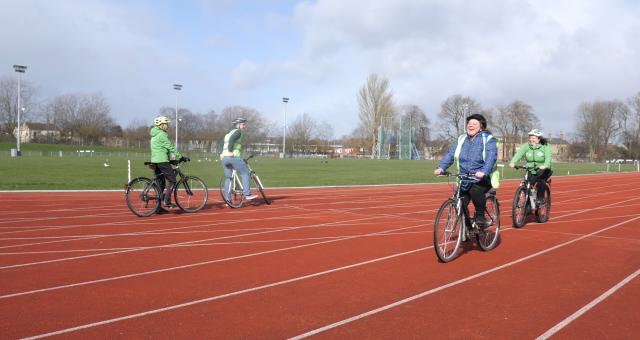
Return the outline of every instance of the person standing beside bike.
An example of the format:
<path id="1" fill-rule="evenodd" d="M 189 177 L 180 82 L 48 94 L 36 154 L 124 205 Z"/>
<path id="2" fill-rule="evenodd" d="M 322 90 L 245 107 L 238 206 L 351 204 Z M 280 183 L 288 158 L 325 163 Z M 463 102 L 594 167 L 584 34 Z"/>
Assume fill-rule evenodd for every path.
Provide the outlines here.
<path id="1" fill-rule="evenodd" d="M 233 127 L 224 137 L 223 151 L 220 155 L 225 176 L 230 179 L 232 176 L 232 169 L 235 169 L 240 175 L 244 192 L 245 199 L 252 200 L 258 196 L 251 194 L 249 179 L 249 170 L 241 157 L 242 153 L 243 139 L 243 131 L 246 127 L 247 119 L 239 117 L 232 121 Z"/>
<path id="2" fill-rule="evenodd" d="M 162 174 L 164 178 L 161 182 L 161 191 L 164 192 L 163 196 L 164 203 L 167 208 L 173 208 L 171 201 L 172 190 L 176 182 L 176 177 L 172 167 L 169 161 L 171 153 L 182 161 L 189 160 L 181 155 L 174 146 L 169 139 L 167 131 L 169 127 L 170 119 L 165 116 L 160 116 L 154 119 L 154 125 L 150 131 L 151 163 L 154 163 L 154 171 L 156 175 Z M 165 179 L 169 184 L 165 186 Z"/>
<path id="3" fill-rule="evenodd" d="M 516 163 L 524 156 L 527 162 L 526 166 L 535 168 L 530 171 L 529 182 L 532 186 L 535 182 L 537 190 L 536 198 L 538 205 L 542 205 L 545 191 L 547 190 L 547 179 L 553 174 L 551 163 L 552 159 L 551 154 L 551 147 L 541 131 L 535 128 L 528 133 L 529 137 L 529 142 L 520 146 L 510 162 L 509 167 L 514 168 Z"/>
<path id="4" fill-rule="evenodd" d="M 494 169 L 497 161 L 497 147 L 495 139 L 487 129 L 487 120 L 482 114 L 472 114 L 466 118 L 466 134 L 460 136 L 456 142 L 452 144 L 447 153 L 443 158 L 434 172 L 435 175 L 440 175 L 455 161 L 458 167 L 458 172 L 462 174 L 473 174 L 476 178 L 469 180 L 462 180 L 460 184 L 463 197 L 463 202 L 466 207 L 471 199 L 475 208 L 475 222 L 480 227 L 487 227 L 488 223 L 485 217 L 486 205 L 486 194 L 492 187 L 489 175 Z"/>

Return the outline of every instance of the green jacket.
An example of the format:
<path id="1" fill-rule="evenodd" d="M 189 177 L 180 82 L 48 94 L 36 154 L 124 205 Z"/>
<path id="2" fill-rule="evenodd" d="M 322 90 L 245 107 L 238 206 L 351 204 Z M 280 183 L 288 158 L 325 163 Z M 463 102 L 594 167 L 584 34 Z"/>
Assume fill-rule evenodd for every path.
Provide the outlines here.
<path id="1" fill-rule="evenodd" d="M 176 159 L 183 157 L 172 144 L 168 137 L 168 133 L 155 125 L 150 131 L 151 141 L 150 140 L 151 154 L 151 163 L 158 163 L 169 162 L 170 157 L 170 153 L 173 153 Z"/>
<path id="2" fill-rule="evenodd" d="M 223 150 L 221 154 L 221 158 L 224 157 L 241 157 L 242 152 L 243 136 L 241 129 L 234 128 L 225 135 L 224 140 Z"/>
<path id="3" fill-rule="evenodd" d="M 551 158 L 551 147 L 548 143 L 544 145 L 538 144 L 534 146 L 530 143 L 526 143 L 520 146 L 510 163 L 510 164 L 514 164 L 518 162 L 524 154 L 527 163 L 526 165 L 530 167 L 535 167 L 544 166 L 549 169 L 552 169 Z M 536 173 L 535 169 L 532 173 Z"/>

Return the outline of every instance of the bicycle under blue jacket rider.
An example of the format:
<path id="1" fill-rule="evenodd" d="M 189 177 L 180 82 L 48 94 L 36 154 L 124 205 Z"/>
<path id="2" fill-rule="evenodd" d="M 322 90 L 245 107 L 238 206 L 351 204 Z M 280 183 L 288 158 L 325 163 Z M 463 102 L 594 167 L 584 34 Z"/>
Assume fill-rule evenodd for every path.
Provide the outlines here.
<path id="1" fill-rule="evenodd" d="M 173 186 L 176 182 L 176 177 L 172 167 L 169 162 L 170 158 L 170 154 L 174 154 L 175 158 L 183 160 L 188 160 L 188 158 L 182 156 L 173 145 L 169 139 L 167 131 L 171 120 L 165 116 L 159 116 L 154 119 L 154 125 L 150 131 L 151 163 L 155 163 L 154 171 L 156 175 L 162 173 L 165 178 L 161 182 L 161 191 L 164 192 L 164 203 L 167 208 L 172 208 L 171 198 Z M 169 184 L 165 186 L 165 179 Z"/>
<path id="2" fill-rule="evenodd" d="M 435 175 L 440 175 L 456 161 L 459 165 L 459 173 L 464 174 L 473 174 L 476 178 L 462 180 L 460 184 L 461 185 L 462 197 L 465 207 L 469 204 L 469 199 L 473 202 L 475 209 L 475 220 L 478 226 L 485 227 L 488 225 L 485 215 L 486 207 L 486 200 L 485 193 L 492 188 L 489 176 L 496 164 L 497 160 L 497 146 L 495 140 L 487 129 L 487 120 L 482 114 L 472 114 L 466 118 L 466 136 L 461 136 L 452 144 L 447 153 L 443 158 L 434 172 Z M 458 146 L 458 140 L 462 140 L 462 145 L 460 150 L 458 159 L 455 159 L 456 150 Z"/>
<path id="3" fill-rule="evenodd" d="M 244 192 L 245 198 L 251 200 L 256 198 L 257 196 L 251 194 L 249 182 L 249 170 L 241 157 L 242 155 L 243 139 L 243 131 L 245 128 L 247 123 L 247 119 L 240 117 L 232 120 L 233 127 L 224 137 L 223 151 L 220 155 L 224 172 L 226 178 L 232 178 L 232 169 L 235 169 L 240 175 Z"/>

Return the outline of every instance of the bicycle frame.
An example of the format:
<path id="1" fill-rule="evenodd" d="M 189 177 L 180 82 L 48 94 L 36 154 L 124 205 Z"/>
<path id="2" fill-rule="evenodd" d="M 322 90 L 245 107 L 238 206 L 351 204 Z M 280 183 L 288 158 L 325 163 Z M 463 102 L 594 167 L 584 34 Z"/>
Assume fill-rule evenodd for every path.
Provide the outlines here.
<path id="1" fill-rule="evenodd" d="M 469 234 L 478 229 L 474 218 L 471 218 L 467 206 L 463 204 L 461 193 L 461 186 L 458 182 L 453 190 L 453 195 L 451 198 L 455 203 L 457 211 L 457 218 L 466 217 L 461 219 L 463 226 L 461 229 L 462 235 L 462 241 L 466 241 Z M 444 176 L 455 177 L 459 180 L 468 179 L 473 179 L 476 177 L 472 174 L 457 174 L 443 173 Z M 467 220 L 471 221 L 471 226 L 467 225 Z"/>

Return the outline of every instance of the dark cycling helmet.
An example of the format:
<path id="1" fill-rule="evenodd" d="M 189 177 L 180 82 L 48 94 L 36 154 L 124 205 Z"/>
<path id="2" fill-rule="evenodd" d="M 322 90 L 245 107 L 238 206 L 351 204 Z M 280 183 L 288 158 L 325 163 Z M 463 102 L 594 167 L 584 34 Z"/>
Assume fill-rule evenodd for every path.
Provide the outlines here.
<path id="1" fill-rule="evenodd" d="M 235 118 L 232 122 L 233 125 L 235 125 L 239 123 L 246 123 L 247 121 L 247 119 L 242 117 L 237 117 L 239 118 Z"/>
<path id="2" fill-rule="evenodd" d="M 468 124 L 469 120 L 474 119 L 479 121 L 483 130 L 486 129 L 487 125 L 487 121 L 485 117 L 483 115 L 479 114 L 476 113 L 471 115 L 466 118 L 466 121 Z"/>

